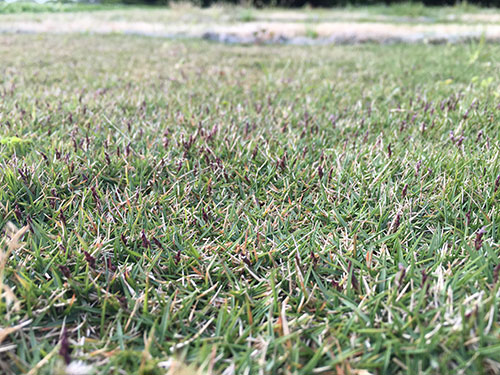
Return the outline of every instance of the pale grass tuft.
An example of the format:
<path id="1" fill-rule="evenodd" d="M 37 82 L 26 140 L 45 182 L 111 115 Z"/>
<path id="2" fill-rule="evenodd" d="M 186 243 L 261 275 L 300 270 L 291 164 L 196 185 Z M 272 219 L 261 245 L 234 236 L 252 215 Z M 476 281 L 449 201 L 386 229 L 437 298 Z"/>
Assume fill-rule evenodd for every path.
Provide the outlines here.
<path id="1" fill-rule="evenodd" d="M 5 226 L 4 231 L 4 237 L 0 239 L 0 299 L 5 299 L 7 307 L 12 306 L 15 311 L 20 311 L 21 306 L 13 291 L 9 286 L 4 284 L 4 270 L 11 252 L 12 252 L 21 248 L 25 245 L 21 241 L 23 236 L 29 228 L 28 226 L 18 229 L 16 225 L 9 221 Z M 1 249 L 4 247 L 8 248 L 5 252 Z M 9 309 L 6 314 L 9 315 Z"/>
<path id="2" fill-rule="evenodd" d="M 65 375 L 89 375 L 93 373 L 93 366 L 85 364 L 83 361 L 74 361 L 65 367 Z"/>
<path id="3" fill-rule="evenodd" d="M 199 369 L 197 369 L 193 366 L 187 366 L 186 364 L 179 360 L 171 358 L 172 359 L 158 363 L 159 367 L 167 370 L 166 375 L 204 375 L 206 374 Z"/>

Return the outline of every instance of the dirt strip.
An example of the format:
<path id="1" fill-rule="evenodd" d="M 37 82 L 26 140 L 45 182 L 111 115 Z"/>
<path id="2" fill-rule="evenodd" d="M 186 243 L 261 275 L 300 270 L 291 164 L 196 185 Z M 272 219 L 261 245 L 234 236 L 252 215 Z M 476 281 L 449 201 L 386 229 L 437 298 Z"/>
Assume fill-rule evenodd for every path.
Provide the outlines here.
<path id="1" fill-rule="evenodd" d="M 71 18 L 66 15 L 56 14 L 33 20 L 10 19 L 6 21 L 0 18 L 0 32 L 5 33 L 95 33 L 102 34 L 119 33 L 172 38 L 202 38 L 214 41 L 229 43 L 272 43 L 295 44 L 351 44 L 368 42 L 383 43 L 455 43 L 483 37 L 490 42 L 500 42 L 500 24 L 455 24 L 451 23 L 415 24 L 368 22 L 326 22 L 304 23 L 294 22 L 260 21 L 223 24 L 217 24 L 213 22 L 190 23 L 174 22 L 150 22 L 127 20 L 109 20 L 96 18 L 91 14 L 82 14 Z"/>

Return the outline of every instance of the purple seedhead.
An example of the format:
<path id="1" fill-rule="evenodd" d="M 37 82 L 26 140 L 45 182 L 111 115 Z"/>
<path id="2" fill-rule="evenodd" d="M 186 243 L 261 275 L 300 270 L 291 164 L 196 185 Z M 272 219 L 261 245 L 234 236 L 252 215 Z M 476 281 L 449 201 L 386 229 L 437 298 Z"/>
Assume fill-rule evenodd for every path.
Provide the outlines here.
<path id="1" fill-rule="evenodd" d="M 34 232 L 34 228 L 32 219 L 30 215 L 28 214 L 26 218 L 26 220 L 30 228 L 30 230 L 33 234 Z"/>
<path id="2" fill-rule="evenodd" d="M 454 136 L 454 132 L 452 131 L 451 130 L 449 136 L 451 141 L 454 143 L 456 142 L 456 140 Z"/>
<path id="3" fill-rule="evenodd" d="M 416 165 L 415 170 L 416 168 L 415 176 L 418 176 L 419 174 L 422 162 L 423 161 L 419 160 Z"/>
<path id="4" fill-rule="evenodd" d="M 337 116 L 336 116 L 332 114 L 331 116 L 330 114 L 329 120 L 333 128 L 336 128 Z"/>
<path id="5" fill-rule="evenodd" d="M 202 206 L 202 217 L 205 222 L 209 222 L 210 221 L 210 217 L 206 212 L 204 208 Z"/>
<path id="6" fill-rule="evenodd" d="M 363 143 L 366 143 L 368 139 L 369 133 L 370 135 L 369 130 L 366 130 L 363 137 Z"/>
<path id="7" fill-rule="evenodd" d="M 360 286 L 360 285 L 354 273 L 354 270 L 351 271 L 352 267 L 352 261 L 349 261 L 348 268 L 348 272 L 351 272 L 351 278 L 351 284 L 354 289 L 359 290 Z"/>
<path id="8" fill-rule="evenodd" d="M 194 135 L 193 137 L 192 133 L 187 141 L 182 141 L 182 142 L 185 152 L 188 152 L 191 148 L 195 140 Z"/>
<path id="9" fill-rule="evenodd" d="M 70 356 L 71 350 L 67 333 L 66 326 L 63 330 L 61 337 L 59 354 L 63 357 L 64 361 L 67 365 L 71 362 L 71 358 Z"/>
<path id="10" fill-rule="evenodd" d="M 389 143 L 388 147 L 387 145 L 388 157 L 391 158 L 392 156 L 391 144 Z"/>
<path id="11" fill-rule="evenodd" d="M 14 213 L 18 222 L 20 222 L 22 218 L 22 215 L 21 211 L 19 207 L 20 206 L 16 204 L 14 211 Z"/>
<path id="12" fill-rule="evenodd" d="M 151 243 L 150 242 L 147 238 L 144 230 L 142 230 L 141 234 L 142 246 L 145 248 L 149 248 L 151 247 Z"/>
<path id="13" fill-rule="evenodd" d="M 397 214 L 392 224 L 392 231 L 393 233 L 397 232 L 398 229 L 400 225 L 400 213 L 397 213 Z"/>
<path id="14" fill-rule="evenodd" d="M 426 282 L 428 278 L 428 276 L 425 269 L 423 269 L 421 273 L 422 275 L 422 280 L 421 287 L 423 288 L 426 283 Z"/>
<path id="15" fill-rule="evenodd" d="M 500 186 L 500 175 L 498 175 L 495 181 L 495 185 L 494 192 L 496 193 L 498 190 Z"/>
<path id="16" fill-rule="evenodd" d="M 470 224 L 471 218 L 471 210 L 470 210 L 465 214 L 467 226 L 471 225 Z"/>
<path id="17" fill-rule="evenodd" d="M 51 195 L 52 195 L 49 199 L 49 204 L 51 205 L 52 209 L 55 209 L 56 205 L 56 203 L 57 193 L 55 188 L 52 188 L 51 191 Z"/>
<path id="18" fill-rule="evenodd" d="M 26 176 L 27 170 L 23 168 L 24 169 L 18 168 L 18 172 L 21 176 L 21 177 L 25 183 L 26 184 L 28 184 L 28 180 Z"/>
<path id="19" fill-rule="evenodd" d="M 246 254 L 241 253 L 241 257 L 243 261 L 247 266 L 251 267 L 252 263 L 251 262 L 246 255 Z"/>
<path id="20" fill-rule="evenodd" d="M 400 271 L 400 275 L 398 281 L 398 289 L 400 289 L 403 283 L 404 279 L 406 275 L 406 268 L 402 265 L 404 264 L 399 263 L 398 267 Z"/>
<path id="21" fill-rule="evenodd" d="M 65 253 L 67 252 L 67 248 L 61 243 L 59 245 L 60 250 L 64 253 Z"/>
<path id="22" fill-rule="evenodd" d="M 111 258 L 110 257 L 106 257 L 106 264 L 108 269 L 113 272 L 117 270 L 117 267 L 111 262 Z"/>
<path id="23" fill-rule="evenodd" d="M 317 254 L 312 250 L 311 249 L 310 255 L 312 263 L 314 268 L 316 267 L 319 261 L 319 255 Z"/>
<path id="24" fill-rule="evenodd" d="M 403 120 L 400 125 L 400 128 L 399 129 L 401 133 L 405 128 L 407 124 L 408 123 L 404 120 Z"/>
<path id="25" fill-rule="evenodd" d="M 180 261 L 181 257 L 181 250 L 178 250 L 174 258 L 174 261 L 176 265 L 178 265 Z"/>
<path id="26" fill-rule="evenodd" d="M 84 249 L 83 253 L 84 252 L 85 259 L 90 267 L 95 269 L 96 261 L 96 259 L 86 251 Z"/>
<path id="27" fill-rule="evenodd" d="M 308 112 L 306 111 L 304 114 L 304 122 L 306 127 L 307 127 L 309 122 L 311 118 Z"/>
<path id="28" fill-rule="evenodd" d="M 282 126 L 281 131 L 283 133 L 285 133 L 288 129 L 288 123 L 285 121 Z M 245 132 L 245 136 L 249 135 L 248 134 L 248 129 L 246 129 Z M 247 124 L 248 126 L 248 123 Z"/>
<path id="29" fill-rule="evenodd" d="M 330 170 L 328 176 L 328 182 L 330 182 L 334 169 L 334 167 L 330 168 Z"/>
<path id="30" fill-rule="evenodd" d="M 332 280 L 331 283 L 332 287 L 336 289 L 338 291 L 342 290 L 341 289 L 340 285 L 334 280 Z"/>
<path id="31" fill-rule="evenodd" d="M 48 165 L 48 162 L 49 164 L 48 159 L 47 155 L 40 151 L 38 151 L 44 160 Z"/>
<path id="32" fill-rule="evenodd" d="M 127 240 L 124 234 L 122 233 L 120 237 L 122 242 L 126 247 L 127 245 Z"/>
<path id="33" fill-rule="evenodd" d="M 155 245 L 159 248 L 163 250 L 164 250 L 164 248 L 160 241 L 155 237 L 152 238 L 152 239 Z"/>
<path id="34" fill-rule="evenodd" d="M 402 194 L 402 198 L 406 198 L 405 197 L 407 194 L 408 184 L 405 184 L 404 188 L 403 186 Z"/>
<path id="35" fill-rule="evenodd" d="M 251 158 L 253 159 L 251 160 L 255 159 L 256 156 L 258 151 L 258 146 L 256 145 L 252 152 Z"/>
<path id="36" fill-rule="evenodd" d="M 59 218 L 62 223 L 65 227 L 67 226 L 66 219 L 62 210 L 61 210 L 59 214 Z"/>
<path id="37" fill-rule="evenodd" d="M 483 241 L 483 236 L 486 232 L 486 227 L 483 226 L 477 233 L 476 235 L 475 244 L 475 249 L 478 250 L 482 247 Z"/>
<path id="38" fill-rule="evenodd" d="M 318 175 L 320 179 L 322 178 L 324 174 L 323 171 L 323 169 L 320 164 L 318 167 Z"/>
<path id="39" fill-rule="evenodd" d="M 483 136 L 483 132 L 484 131 L 480 130 L 477 135 L 476 142 L 476 143 L 480 141 L 482 136 Z"/>
<path id="40" fill-rule="evenodd" d="M 127 300 L 125 296 L 121 295 L 123 296 L 116 296 L 117 299 L 122 309 L 125 310 L 128 308 Z"/>
<path id="41" fill-rule="evenodd" d="M 211 196 L 212 194 L 212 185 L 210 180 L 207 185 L 207 192 L 208 196 Z"/>
<path id="42" fill-rule="evenodd" d="M 494 268 L 493 273 L 493 280 L 495 284 L 498 282 L 499 275 L 500 269 L 500 264 L 499 264 Z"/>
<path id="43" fill-rule="evenodd" d="M 60 265 L 58 266 L 61 272 L 67 279 L 71 278 L 71 274 L 69 268 L 67 266 L 63 265 Z"/>
<path id="44" fill-rule="evenodd" d="M 204 151 L 203 149 L 203 154 L 205 161 L 206 165 L 209 166 L 211 165 L 211 161 L 210 156 L 208 152 L 206 152 L 206 148 Z M 254 151 L 253 155 L 252 153 L 252 158 L 255 158 L 254 153 L 256 154 L 256 149 L 258 148 L 255 148 Z"/>
<path id="45" fill-rule="evenodd" d="M 215 135 L 216 135 L 218 130 L 218 126 L 216 125 L 214 125 L 210 132 L 208 134 L 205 138 L 207 142 L 211 141 Z"/>
<path id="46" fill-rule="evenodd" d="M 302 269 L 301 262 L 301 261 L 299 257 L 297 252 L 295 255 L 295 259 L 297 264 L 300 269 Z"/>
<path id="47" fill-rule="evenodd" d="M 95 187 L 93 186 L 90 187 L 94 201 L 99 205 L 100 205 L 100 199 Z"/>
<path id="48" fill-rule="evenodd" d="M 90 139 L 88 133 L 85 136 L 85 149 L 88 150 L 91 142 L 90 143 Z"/>
<path id="49" fill-rule="evenodd" d="M 286 167 L 286 151 L 282 158 L 277 160 L 277 167 L 281 168 L 283 171 Z"/>

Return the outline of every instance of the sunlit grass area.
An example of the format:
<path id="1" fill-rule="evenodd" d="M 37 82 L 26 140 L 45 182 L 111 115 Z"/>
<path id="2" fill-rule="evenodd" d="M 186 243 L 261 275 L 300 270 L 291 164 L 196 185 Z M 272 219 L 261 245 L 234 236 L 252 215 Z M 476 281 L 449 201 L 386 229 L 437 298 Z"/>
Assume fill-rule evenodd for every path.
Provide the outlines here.
<path id="1" fill-rule="evenodd" d="M 291 374 L 492 374 L 500 372 L 499 270 L 500 128 L 500 46 L 477 43 L 449 46 L 415 45 L 299 47 L 283 46 L 231 46 L 192 41 L 180 42 L 116 35 L 1 35 L 0 40 L 0 225 L 2 232 L 0 271 L 0 374 L 53 374 L 80 360 L 96 374 L 165 374 L 177 359 L 206 373 Z"/>

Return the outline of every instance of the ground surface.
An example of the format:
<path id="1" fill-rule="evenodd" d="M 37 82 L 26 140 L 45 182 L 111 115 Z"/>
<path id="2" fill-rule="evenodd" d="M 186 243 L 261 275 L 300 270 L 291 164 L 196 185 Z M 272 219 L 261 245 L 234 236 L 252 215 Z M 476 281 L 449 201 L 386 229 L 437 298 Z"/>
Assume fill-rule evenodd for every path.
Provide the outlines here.
<path id="1" fill-rule="evenodd" d="M 205 42 L 176 42 L 163 39 L 113 35 L 0 35 L 0 227 L 4 229 L 0 277 L 0 373 L 55 374 L 64 359 L 92 364 L 96 374 L 163 374 L 175 358 L 199 366 L 207 373 L 292 374 L 448 374 L 498 373 L 500 369 L 500 332 L 498 279 L 500 172 L 500 46 L 477 43 L 451 46 L 420 45 L 305 47 L 279 46 L 230 46 Z"/>
<path id="2" fill-rule="evenodd" d="M 396 6 L 391 8 L 377 7 L 346 10 L 339 9 L 327 10 L 281 10 L 273 9 L 259 10 L 236 7 L 214 7 L 207 9 L 192 8 L 185 5 L 178 5 L 170 9 L 126 8 L 121 7 L 107 8 L 101 11 L 85 12 L 63 8 L 67 12 L 6 14 L 0 15 L 0 32 L 44 33 L 56 33 L 80 32 L 91 33 L 120 33 L 167 37 L 172 38 L 202 38 L 233 43 L 248 43 L 263 42 L 297 44 L 319 44 L 377 42 L 385 43 L 404 42 L 412 43 L 417 42 L 444 43 L 484 38 L 489 41 L 500 41 L 500 11 L 493 9 L 481 9 L 469 7 L 456 7 L 429 9 L 413 5 Z"/>

